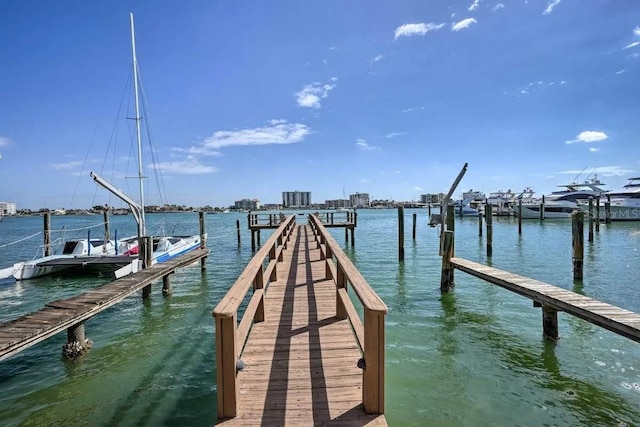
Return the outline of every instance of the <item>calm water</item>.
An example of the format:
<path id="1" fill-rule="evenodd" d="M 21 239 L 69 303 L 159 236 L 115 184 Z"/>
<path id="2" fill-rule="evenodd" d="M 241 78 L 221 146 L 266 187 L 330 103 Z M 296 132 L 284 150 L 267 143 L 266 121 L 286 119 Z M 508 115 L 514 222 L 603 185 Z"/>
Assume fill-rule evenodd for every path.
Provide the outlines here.
<path id="1" fill-rule="evenodd" d="M 416 242 L 411 239 L 411 210 L 406 211 L 405 263 L 397 262 L 397 214 L 395 210 L 359 211 L 355 248 L 347 247 L 346 252 L 390 308 L 386 323 L 386 416 L 391 426 L 578 426 L 640 425 L 640 345 L 568 315 L 559 314 L 561 339 L 554 345 L 541 339 L 541 313 L 529 300 L 456 271 L 456 291 L 441 297 L 439 286 L 438 229 L 427 227 L 427 210 L 417 210 L 419 225 Z M 66 338 L 64 332 L 0 364 L 0 425 L 212 425 L 216 418 L 214 323 L 210 313 L 252 256 L 245 214 L 206 215 L 210 254 L 206 276 L 201 275 L 198 267 L 179 270 L 172 281 L 174 294 L 164 299 L 156 286 L 149 302 L 135 295 L 86 322 L 86 332 L 94 342 L 94 349 L 77 361 L 64 361 L 60 352 Z M 477 218 L 456 219 L 456 255 L 525 275 L 640 313 L 640 223 L 603 225 L 593 244 L 585 243 L 585 281 L 577 284 L 572 279 L 570 222 L 566 221 L 525 222 L 521 238 L 514 219 L 494 219 L 494 257 L 487 261 L 484 240 L 478 237 Z M 66 279 L 44 278 L 16 284 L 11 281 L 0 282 L 0 322 L 41 308 L 48 301 L 73 295 L 104 282 L 96 279 Z M 24 218 L 5 218 L 0 224 L 0 268 L 34 256 L 42 235 L 11 246 L 2 246 L 42 230 L 42 217 Z M 83 217 L 52 217 L 52 229 L 66 229 L 65 238 L 86 236 L 87 227 L 101 222 L 101 216 Z M 197 233 L 197 214 L 166 215 L 167 232 L 179 234 Z M 135 233 L 132 216 L 111 217 L 111 229 L 123 236 Z M 241 219 L 243 242 L 238 249 L 235 234 L 235 219 Z M 151 215 L 148 222 L 159 225 L 164 217 Z M 344 244 L 344 231 L 334 230 L 337 241 Z M 92 237 L 101 235 L 102 227 L 91 228 Z"/>

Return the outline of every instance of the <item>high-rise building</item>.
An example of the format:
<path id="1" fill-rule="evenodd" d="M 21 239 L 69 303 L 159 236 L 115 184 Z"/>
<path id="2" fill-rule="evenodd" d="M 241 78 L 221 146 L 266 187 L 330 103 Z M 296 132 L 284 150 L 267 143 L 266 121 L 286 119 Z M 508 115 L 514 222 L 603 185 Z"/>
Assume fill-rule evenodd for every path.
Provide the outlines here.
<path id="1" fill-rule="evenodd" d="M 236 209 L 253 210 L 251 211 L 259 210 L 261 206 L 259 200 L 255 199 L 241 199 L 243 200 L 235 201 L 234 204 L 235 209 Z"/>
<path id="2" fill-rule="evenodd" d="M 369 193 L 360 193 L 356 192 L 356 193 L 349 196 L 350 203 L 352 207 L 359 208 L 369 207 L 370 205 L 370 198 Z"/>
<path id="3" fill-rule="evenodd" d="M 420 201 L 421 203 L 434 204 L 441 203 L 444 199 L 444 193 L 438 193 L 436 194 L 424 194 L 420 195 Z"/>
<path id="4" fill-rule="evenodd" d="M 290 208 L 311 207 L 311 192 L 294 191 L 290 192 L 282 192 L 283 202 L 283 206 L 286 208 Z"/>

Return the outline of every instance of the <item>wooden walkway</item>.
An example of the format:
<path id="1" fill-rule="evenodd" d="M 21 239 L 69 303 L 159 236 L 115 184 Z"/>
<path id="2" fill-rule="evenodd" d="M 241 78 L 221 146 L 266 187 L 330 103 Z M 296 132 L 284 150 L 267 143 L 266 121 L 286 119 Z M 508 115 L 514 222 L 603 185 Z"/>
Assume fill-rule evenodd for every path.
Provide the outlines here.
<path id="1" fill-rule="evenodd" d="M 543 316 L 545 311 L 551 312 L 543 318 L 545 330 L 548 326 L 553 331 L 550 335 L 545 331 L 545 336 L 557 335 L 557 319 L 549 319 L 549 315 L 554 316 L 556 311 L 563 311 L 640 343 L 640 315 L 636 313 L 536 280 L 521 276 L 461 258 L 451 258 L 450 262 L 453 267 L 489 282 L 534 300 L 534 305 L 543 307 Z M 546 325 L 550 321 L 552 325 Z"/>
<path id="2" fill-rule="evenodd" d="M 168 261 L 156 264 L 146 269 L 98 287 L 68 299 L 55 301 L 48 303 L 40 310 L 23 316 L 14 320 L 0 324 L 0 361 L 5 359 L 42 341 L 66 329 L 72 328 L 97 314 L 121 301 L 132 294 L 148 286 L 155 280 L 166 277 L 177 269 L 194 263 L 208 255 L 209 249 L 198 249 Z"/>
<path id="3" fill-rule="evenodd" d="M 254 323 L 244 349 L 239 348 L 240 359 L 246 366 L 237 374 L 238 396 L 236 417 L 220 421 L 221 425 L 300 426 L 322 425 L 387 426 L 385 415 L 366 415 L 363 406 L 363 370 L 357 366 L 362 355 L 348 318 L 340 321 L 336 315 L 336 282 L 327 273 L 327 261 L 323 257 L 311 226 L 293 226 L 287 247 L 282 252 L 282 262 L 277 263 L 276 280 L 271 280 L 264 298 L 264 321 Z M 224 393 L 219 386 L 218 393 Z"/>

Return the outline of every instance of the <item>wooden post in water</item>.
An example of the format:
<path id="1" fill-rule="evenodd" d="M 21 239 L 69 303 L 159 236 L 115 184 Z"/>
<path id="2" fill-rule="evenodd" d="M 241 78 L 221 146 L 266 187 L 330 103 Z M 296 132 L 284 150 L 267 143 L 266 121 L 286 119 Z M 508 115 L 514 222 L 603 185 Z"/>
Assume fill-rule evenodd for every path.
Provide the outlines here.
<path id="1" fill-rule="evenodd" d="M 44 212 L 44 222 L 43 226 L 44 230 L 44 256 L 48 256 L 52 254 L 51 243 L 51 227 L 50 229 L 51 216 L 50 212 Z"/>
<path id="2" fill-rule="evenodd" d="M 255 251 L 256 247 L 255 236 L 255 230 L 251 229 L 251 244 L 252 252 Z"/>
<path id="3" fill-rule="evenodd" d="M 108 208 L 104 208 L 103 211 L 104 232 L 104 242 L 108 242 L 110 239 L 110 230 L 109 221 Z M 118 241 L 114 242 L 114 246 L 116 247 L 116 254 L 117 252 L 117 242 Z"/>
<path id="4" fill-rule="evenodd" d="M 573 276 L 574 280 L 581 280 L 583 277 L 583 269 L 584 247 L 583 243 L 584 237 L 584 212 L 577 210 L 571 213 L 572 222 L 573 262 Z"/>
<path id="5" fill-rule="evenodd" d="M 86 338 L 85 334 L 84 321 L 71 326 L 67 330 L 67 342 L 62 349 L 63 356 L 69 359 L 72 359 L 88 351 L 92 346 L 92 341 Z"/>
<path id="6" fill-rule="evenodd" d="M 521 235 L 522 233 L 522 198 L 518 199 L 518 234 Z"/>
<path id="7" fill-rule="evenodd" d="M 446 208 L 446 230 L 449 231 L 455 231 L 455 207 L 452 205 L 448 205 Z M 455 241 L 451 244 L 454 245 Z"/>
<path id="8" fill-rule="evenodd" d="M 598 232 L 600 231 L 600 198 L 598 195 L 596 198 L 596 210 L 595 227 L 595 231 Z"/>
<path id="9" fill-rule="evenodd" d="M 606 196 L 607 200 L 605 203 L 604 209 L 605 211 L 605 224 L 610 224 L 611 220 L 610 203 L 610 196 L 608 193 Z"/>
<path id="10" fill-rule="evenodd" d="M 462 217 L 463 215 L 463 207 L 462 202 L 460 202 L 459 211 L 459 216 Z"/>
<path id="11" fill-rule="evenodd" d="M 200 210 L 199 213 L 199 221 L 200 243 L 200 249 L 206 249 L 206 244 L 207 234 L 206 232 L 204 211 Z M 205 272 L 207 267 L 206 268 L 207 256 L 200 259 L 201 268 L 201 272 Z"/>
<path id="12" fill-rule="evenodd" d="M 454 231 L 449 230 L 444 231 L 443 250 L 441 273 L 441 281 L 440 288 L 441 292 L 449 292 L 454 285 L 454 281 L 453 268 L 450 261 L 453 256 L 453 249 Z"/>
<path id="13" fill-rule="evenodd" d="M 353 247 L 355 243 L 355 239 L 354 234 L 355 230 L 355 226 L 351 226 L 353 227 L 350 227 L 351 245 Z"/>
<path id="14" fill-rule="evenodd" d="M 557 310 L 556 310 L 548 305 L 543 303 L 542 306 L 543 330 L 543 334 L 544 338 L 552 340 L 557 340 L 559 336 L 558 327 Z"/>
<path id="15" fill-rule="evenodd" d="M 412 237 L 415 242 L 416 236 L 416 232 L 417 214 L 415 213 L 413 213 L 412 218 L 413 218 L 412 227 Z"/>
<path id="16" fill-rule="evenodd" d="M 257 243 L 258 247 L 261 246 L 261 231 L 259 228 L 257 231 Z"/>
<path id="17" fill-rule="evenodd" d="M 593 243 L 594 239 L 594 227 L 593 214 L 594 216 L 593 207 L 593 197 L 589 195 L 588 204 L 588 215 L 589 219 L 588 224 L 588 241 Z"/>
<path id="18" fill-rule="evenodd" d="M 431 204 L 429 201 L 428 206 L 428 218 L 431 218 Z"/>
<path id="19" fill-rule="evenodd" d="M 545 217 L 545 213 L 544 209 L 545 203 L 545 197 L 543 194 L 542 199 L 539 209 L 539 217 L 540 221 L 544 221 Z"/>
<path id="20" fill-rule="evenodd" d="M 486 241 L 487 255 L 488 257 L 492 257 L 492 205 L 488 203 L 485 207 L 485 214 L 487 242 Z"/>
<path id="21" fill-rule="evenodd" d="M 345 226 L 345 243 L 348 243 L 349 237 L 349 228 Z"/>
<path id="22" fill-rule="evenodd" d="M 479 212 L 478 219 L 479 217 L 479 237 L 482 237 L 483 233 L 483 216 L 482 212 Z"/>
<path id="23" fill-rule="evenodd" d="M 164 296 L 167 296 L 172 294 L 171 282 L 170 275 L 172 274 L 168 274 L 164 276 L 163 277 L 163 285 L 162 292 Z"/>
<path id="24" fill-rule="evenodd" d="M 398 251 L 399 261 L 403 261 L 404 259 L 404 206 L 398 206 Z"/>
<path id="25" fill-rule="evenodd" d="M 143 245 L 142 249 L 143 249 L 142 253 L 144 254 L 144 267 L 145 269 L 150 267 L 152 262 L 153 244 L 153 238 L 150 236 L 146 236 L 142 238 Z M 151 287 L 151 283 L 142 288 L 142 295 L 143 299 L 150 297 L 152 288 Z"/>
<path id="26" fill-rule="evenodd" d="M 238 218 L 236 221 L 237 240 L 238 246 L 242 245 L 241 244 L 241 234 L 240 225 L 240 221 Z"/>

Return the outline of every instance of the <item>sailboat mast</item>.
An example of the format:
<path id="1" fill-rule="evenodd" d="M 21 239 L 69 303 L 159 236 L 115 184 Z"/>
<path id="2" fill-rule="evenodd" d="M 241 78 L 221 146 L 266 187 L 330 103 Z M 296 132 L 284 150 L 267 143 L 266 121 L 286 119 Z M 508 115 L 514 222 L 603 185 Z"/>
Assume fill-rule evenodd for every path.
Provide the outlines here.
<path id="1" fill-rule="evenodd" d="M 130 13 L 131 36 L 133 65 L 133 77 L 135 101 L 135 117 L 138 155 L 138 175 L 139 183 L 140 203 L 141 211 L 140 222 L 138 225 L 138 232 L 139 236 L 146 236 L 146 229 L 144 205 L 143 167 L 142 152 L 141 127 L 141 119 L 139 108 L 138 68 L 136 54 L 134 23 L 133 13 Z"/>

